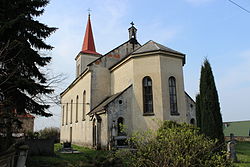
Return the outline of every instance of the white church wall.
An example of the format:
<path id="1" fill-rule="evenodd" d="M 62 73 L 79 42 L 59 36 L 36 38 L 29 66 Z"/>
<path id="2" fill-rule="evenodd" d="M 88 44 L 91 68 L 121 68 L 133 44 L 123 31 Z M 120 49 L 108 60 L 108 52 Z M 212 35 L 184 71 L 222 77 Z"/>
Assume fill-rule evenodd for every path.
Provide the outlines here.
<path id="1" fill-rule="evenodd" d="M 111 94 L 114 94 L 122 91 L 132 84 L 133 82 L 133 61 L 130 60 L 115 69 L 111 71 Z"/>
<path id="2" fill-rule="evenodd" d="M 162 84 L 161 82 L 162 88 L 162 93 L 163 91 L 162 98 L 163 102 L 162 102 L 164 110 L 163 115 L 163 119 L 166 120 L 173 120 L 179 122 L 187 122 L 187 113 L 185 95 L 184 86 L 183 71 L 183 67 L 182 65 L 183 61 L 181 58 L 171 57 L 166 55 L 162 56 L 160 56 L 160 64 L 161 72 Z M 174 116 L 170 114 L 170 110 L 169 89 L 169 85 L 168 80 L 171 76 L 175 77 L 176 81 L 177 100 L 177 104 L 178 112 L 181 115 L 174 115 Z"/>
<path id="3" fill-rule="evenodd" d="M 91 146 L 92 144 L 92 121 L 90 121 L 88 116 L 84 116 L 87 118 L 85 120 L 81 119 L 83 118 L 83 95 L 84 89 L 86 92 L 85 110 L 85 114 L 87 114 L 90 110 L 90 93 L 91 75 L 89 71 L 88 73 L 83 76 L 75 83 L 69 87 L 69 89 L 64 92 L 61 96 L 61 102 L 65 107 L 64 116 L 64 120 L 65 122 L 66 120 L 66 103 L 68 103 L 68 122 L 66 126 L 66 122 L 64 124 L 64 126 L 61 126 L 61 139 L 60 137 L 61 142 L 70 141 L 70 127 L 72 130 L 72 143 L 74 143 L 82 145 Z M 78 122 L 76 122 L 76 98 L 77 94 L 79 98 L 78 101 Z M 73 100 L 73 105 L 72 110 L 73 108 L 72 117 L 72 123 L 70 123 L 71 113 L 71 100 Z"/>
<path id="4" fill-rule="evenodd" d="M 91 72 L 91 105 L 90 103 L 91 109 L 92 109 L 109 96 L 111 95 L 110 93 L 110 89 L 111 79 L 110 72 L 107 68 L 96 65 L 92 65 L 90 68 Z"/>
<path id="5" fill-rule="evenodd" d="M 158 127 L 157 120 L 163 120 L 162 96 L 161 87 L 160 65 L 160 59 L 158 55 L 137 55 L 133 60 L 133 67 L 134 71 L 133 76 L 134 84 L 133 82 L 134 90 L 134 94 L 132 104 L 133 112 L 132 116 L 133 124 L 133 130 L 136 131 L 150 129 L 157 129 Z M 152 80 L 153 100 L 153 107 L 154 115 L 150 116 L 143 116 L 143 90 L 142 81 L 144 77 L 149 76 Z"/>

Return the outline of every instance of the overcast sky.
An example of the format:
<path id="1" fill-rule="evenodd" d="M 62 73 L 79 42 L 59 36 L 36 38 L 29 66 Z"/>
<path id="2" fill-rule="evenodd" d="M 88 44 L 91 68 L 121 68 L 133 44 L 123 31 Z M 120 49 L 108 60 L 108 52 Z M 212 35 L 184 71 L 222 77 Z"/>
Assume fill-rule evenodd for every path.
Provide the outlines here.
<path id="1" fill-rule="evenodd" d="M 186 54 L 186 62 L 184 70 L 185 89 L 194 100 L 198 90 L 201 64 L 206 56 L 209 60 L 212 67 L 219 96 L 223 121 L 250 120 L 250 76 L 250 13 L 243 10 L 227 0 L 147 0 L 51 0 L 50 4 L 45 9 L 45 14 L 38 19 L 47 25 L 60 28 L 46 41 L 56 47 L 49 54 L 54 58 L 49 68 L 56 74 L 63 73 L 67 78 L 64 82 L 60 83 L 57 88 L 57 94 L 63 91 L 75 78 L 75 57 L 79 52 L 81 48 L 85 31 L 85 27 L 87 22 L 88 8 L 92 9 L 91 14 L 92 27 L 94 35 L 96 48 L 97 52 L 104 54 L 115 47 L 128 40 L 128 29 L 132 20 L 136 25 L 138 41 L 143 44 L 151 39 L 166 46 Z M 43 129 L 44 127 L 55 126 L 60 126 L 61 115 L 59 106 L 54 106 L 50 110 L 55 115 L 48 119 L 37 117 L 35 121 L 35 130 Z M 235 0 L 235 2 L 245 8 L 250 10 L 250 1 L 244 0 Z"/>

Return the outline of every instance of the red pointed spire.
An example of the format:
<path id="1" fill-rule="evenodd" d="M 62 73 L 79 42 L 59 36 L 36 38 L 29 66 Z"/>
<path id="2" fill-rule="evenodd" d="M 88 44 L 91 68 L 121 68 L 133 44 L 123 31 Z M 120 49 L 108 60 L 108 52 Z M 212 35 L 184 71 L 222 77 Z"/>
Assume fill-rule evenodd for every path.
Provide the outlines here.
<path id="1" fill-rule="evenodd" d="M 96 52 L 95 48 L 94 39 L 92 31 L 91 23 L 90 18 L 90 13 L 88 16 L 88 20 L 85 33 L 84 39 L 81 52 L 83 53 L 94 54 L 100 55 L 100 54 Z"/>

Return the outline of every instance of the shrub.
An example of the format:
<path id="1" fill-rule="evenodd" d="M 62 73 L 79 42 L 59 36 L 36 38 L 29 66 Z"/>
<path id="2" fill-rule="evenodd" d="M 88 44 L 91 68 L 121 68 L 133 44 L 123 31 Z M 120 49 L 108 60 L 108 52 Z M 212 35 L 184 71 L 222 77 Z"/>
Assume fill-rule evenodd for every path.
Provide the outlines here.
<path id="1" fill-rule="evenodd" d="M 59 142 L 60 138 L 60 129 L 56 127 L 47 127 L 49 128 L 44 128 L 44 129 L 39 131 L 39 138 L 42 139 L 46 139 L 55 138 L 55 142 Z"/>
<path id="2" fill-rule="evenodd" d="M 175 122 L 171 121 L 165 121 L 157 131 L 153 131 L 149 130 L 145 132 L 139 133 L 134 134 L 130 141 L 133 145 L 136 151 L 126 150 L 121 150 L 116 153 L 116 157 L 122 159 L 124 164 L 128 166 L 140 167 L 144 167 L 148 166 L 153 167 L 159 166 L 164 167 L 178 167 L 182 166 L 189 167 L 193 166 L 206 167 L 228 166 L 232 166 L 231 162 L 226 160 L 226 152 L 218 152 L 216 146 L 217 141 L 211 140 L 207 138 L 202 134 L 200 134 L 198 129 L 194 126 L 183 123 L 179 124 Z"/>

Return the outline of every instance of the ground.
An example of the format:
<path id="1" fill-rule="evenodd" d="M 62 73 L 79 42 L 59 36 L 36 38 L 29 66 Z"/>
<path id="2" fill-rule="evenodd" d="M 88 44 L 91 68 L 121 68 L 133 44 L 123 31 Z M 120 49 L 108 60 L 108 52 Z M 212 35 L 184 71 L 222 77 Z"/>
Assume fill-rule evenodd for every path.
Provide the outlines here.
<path id="1" fill-rule="evenodd" d="M 83 153 L 79 154 L 66 154 L 58 153 L 57 151 L 61 148 L 61 144 L 55 144 L 55 149 L 56 155 L 52 157 L 41 156 L 37 156 L 29 157 L 27 161 L 27 167 L 94 167 L 107 166 L 107 160 L 109 156 L 109 152 L 107 151 L 99 151 L 73 145 L 73 148 Z M 241 162 L 235 164 L 236 167 L 249 167 L 250 165 L 250 142 L 238 142 L 236 146 L 237 155 L 238 159 Z"/>
<path id="2" fill-rule="evenodd" d="M 73 148 L 83 153 L 78 154 L 63 154 L 58 152 L 58 150 L 62 147 L 61 144 L 55 144 L 55 148 L 54 148 L 56 155 L 52 157 L 44 156 L 36 156 L 28 157 L 27 162 L 27 167 L 90 167 L 101 166 L 102 164 L 106 159 L 108 155 L 108 151 L 98 151 L 86 148 L 73 145 Z"/>
<path id="3" fill-rule="evenodd" d="M 238 160 L 240 161 L 239 163 L 235 163 L 235 166 L 238 167 L 249 167 L 250 165 L 250 142 L 238 142 L 236 146 L 237 156 Z"/>

